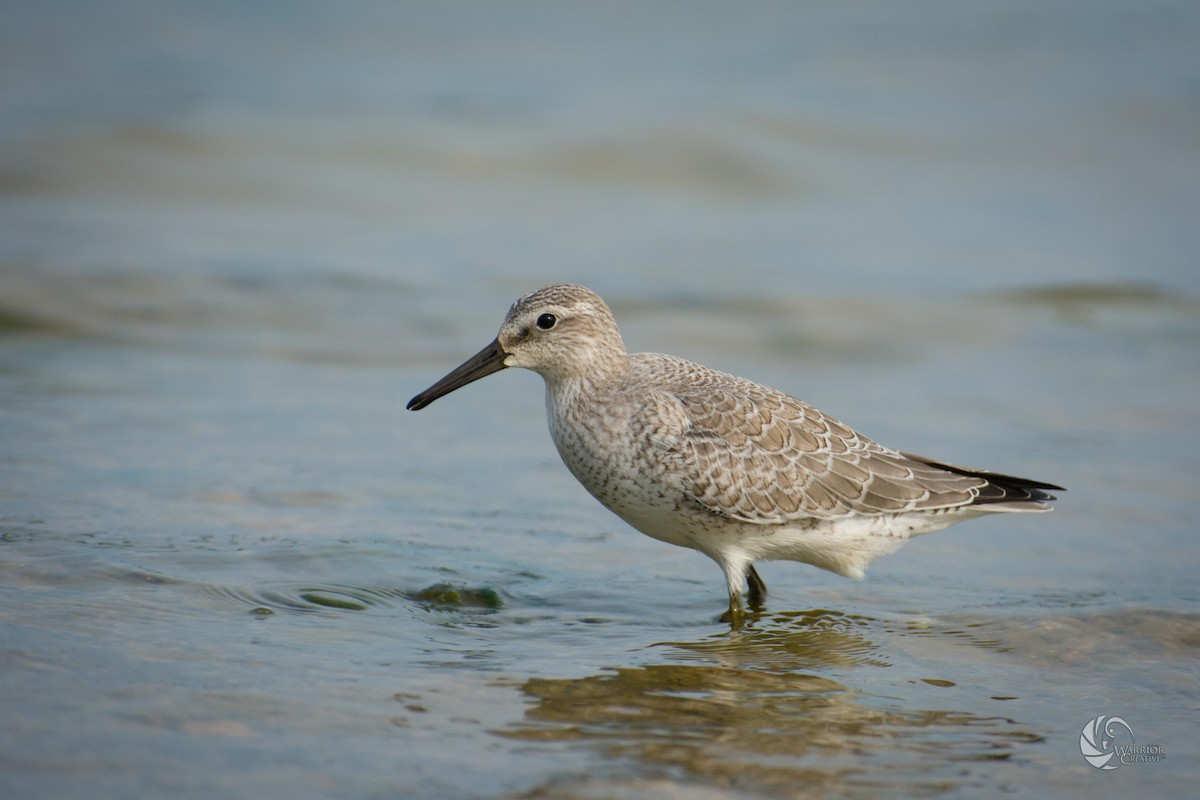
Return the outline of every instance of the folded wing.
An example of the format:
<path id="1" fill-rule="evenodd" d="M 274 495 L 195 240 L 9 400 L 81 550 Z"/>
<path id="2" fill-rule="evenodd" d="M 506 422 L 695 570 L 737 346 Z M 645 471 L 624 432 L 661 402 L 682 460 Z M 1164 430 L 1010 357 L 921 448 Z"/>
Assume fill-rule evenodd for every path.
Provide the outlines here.
<path id="1" fill-rule="evenodd" d="M 684 490 L 700 505 L 722 515 L 756 523 L 782 523 L 804 518 L 834 518 L 852 515 L 882 515 L 990 504 L 989 510 L 1046 510 L 1045 502 L 1054 498 L 1044 490 L 1060 488 L 1049 484 L 951 465 L 886 448 L 800 400 L 746 382 L 735 386 L 709 387 L 703 392 L 671 394 L 687 422 L 671 443 L 688 476 Z"/>

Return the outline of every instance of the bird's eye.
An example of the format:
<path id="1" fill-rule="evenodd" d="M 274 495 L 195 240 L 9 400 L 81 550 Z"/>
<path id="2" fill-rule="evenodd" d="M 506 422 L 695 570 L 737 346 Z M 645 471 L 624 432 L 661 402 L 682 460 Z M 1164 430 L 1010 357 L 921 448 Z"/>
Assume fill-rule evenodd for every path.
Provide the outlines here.
<path id="1" fill-rule="evenodd" d="M 536 324 L 539 329 L 548 330 L 554 327 L 557 322 L 557 318 L 552 313 L 543 313 L 536 319 Z"/>

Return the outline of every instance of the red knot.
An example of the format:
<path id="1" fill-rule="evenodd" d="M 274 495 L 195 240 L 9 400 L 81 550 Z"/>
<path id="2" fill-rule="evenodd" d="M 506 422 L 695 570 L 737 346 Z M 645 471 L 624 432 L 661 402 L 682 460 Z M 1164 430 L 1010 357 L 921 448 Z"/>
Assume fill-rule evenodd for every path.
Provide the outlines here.
<path id="1" fill-rule="evenodd" d="M 743 618 L 742 586 L 746 584 L 751 608 L 761 608 L 767 590 L 753 563 L 762 560 L 796 560 L 859 579 L 872 561 L 899 548 L 908 538 L 988 513 L 1049 511 L 1053 484 L 945 463 L 880 445 L 806 403 L 768 387 L 667 354 L 628 354 L 611 310 L 597 294 L 581 286 L 556 283 L 520 298 L 513 304 L 492 343 L 408 403 L 407 409 L 419 410 L 447 393 L 506 367 L 522 367 L 539 373 L 545 381 L 549 428 L 559 454 L 573 475 L 596 499 L 636 529 L 656 539 L 697 550 L 715 560 L 725 574 L 729 599 L 728 620 Z"/>

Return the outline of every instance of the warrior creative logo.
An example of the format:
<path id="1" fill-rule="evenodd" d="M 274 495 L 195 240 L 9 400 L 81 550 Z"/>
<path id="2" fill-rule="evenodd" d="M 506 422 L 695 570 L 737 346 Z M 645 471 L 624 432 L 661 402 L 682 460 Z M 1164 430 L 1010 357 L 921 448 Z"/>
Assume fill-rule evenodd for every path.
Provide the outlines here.
<path id="1" fill-rule="evenodd" d="M 1112 770 L 1134 763 L 1159 762 L 1166 756 L 1162 745 L 1140 746 L 1136 744 L 1133 731 L 1130 725 L 1120 717 L 1101 715 L 1088 722 L 1082 730 L 1079 743 L 1081 752 L 1085 760 L 1094 767 L 1101 770 Z"/>

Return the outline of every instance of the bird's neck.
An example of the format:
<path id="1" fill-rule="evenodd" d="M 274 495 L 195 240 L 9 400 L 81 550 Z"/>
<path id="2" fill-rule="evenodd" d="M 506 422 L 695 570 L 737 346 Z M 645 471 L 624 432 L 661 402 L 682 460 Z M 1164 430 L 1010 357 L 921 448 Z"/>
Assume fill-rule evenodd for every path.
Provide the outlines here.
<path id="1" fill-rule="evenodd" d="M 629 357 L 627 353 L 608 353 L 590 360 L 576 369 L 543 374 L 546 384 L 548 409 L 552 411 L 584 405 L 601 404 L 621 385 L 625 373 L 629 367 Z"/>

